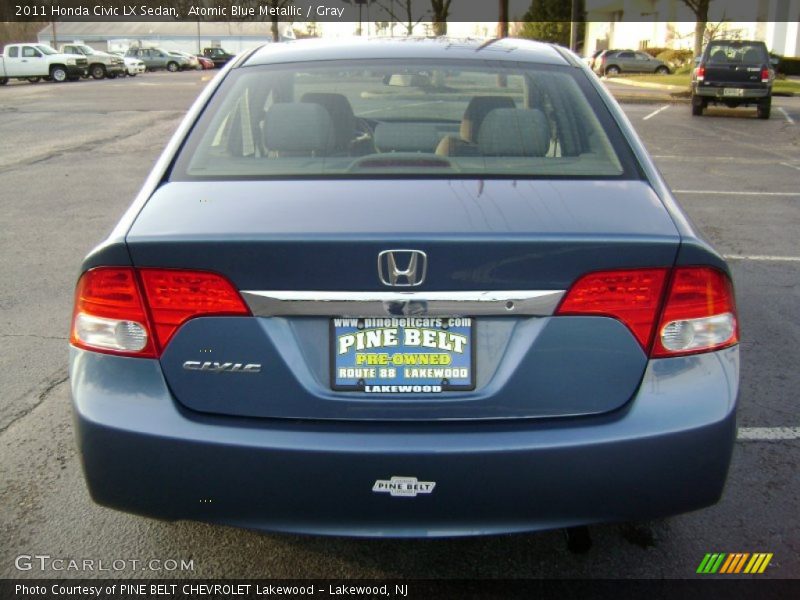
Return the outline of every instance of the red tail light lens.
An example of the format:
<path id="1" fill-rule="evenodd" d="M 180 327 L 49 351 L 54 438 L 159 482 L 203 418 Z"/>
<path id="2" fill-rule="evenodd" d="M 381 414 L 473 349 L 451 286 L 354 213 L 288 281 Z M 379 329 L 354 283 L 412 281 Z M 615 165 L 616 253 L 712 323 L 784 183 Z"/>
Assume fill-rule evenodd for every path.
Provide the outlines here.
<path id="1" fill-rule="evenodd" d="M 679 267 L 674 269 L 651 355 L 656 358 L 710 351 L 734 345 L 739 341 L 738 324 L 733 289 L 730 279 L 721 271 L 708 267 Z"/>
<path id="2" fill-rule="evenodd" d="M 621 321 L 629 328 L 645 351 L 649 348 L 654 326 L 661 303 L 668 269 L 664 268 L 607 271 L 591 273 L 580 278 L 571 288 L 556 311 L 555 315 L 592 315 L 612 317 Z"/>
<path id="3" fill-rule="evenodd" d="M 249 315 L 250 312 L 238 292 L 227 279 L 218 274 L 185 270 L 145 269 L 138 270 L 128 267 L 101 267 L 85 272 L 77 286 L 70 342 L 77 347 L 102 352 L 141 357 L 157 357 L 180 326 L 189 319 L 203 315 Z"/>
<path id="4" fill-rule="evenodd" d="M 762 67 L 761 74 L 761 79 L 762 83 L 768 83 L 770 79 L 770 70 L 766 67 Z"/>
<path id="5" fill-rule="evenodd" d="M 86 271 L 77 284 L 70 341 L 76 347 L 102 352 L 144 357 L 155 357 L 156 353 L 147 315 L 139 288 L 135 271 L 131 268 L 102 267 Z"/>
<path id="6" fill-rule="evenodd" d="M 214 273 L 177 270 L 153 269 L 141 269 L 139 272 L 155 330 L 155 336 L 161 349 L 165 347 L 177 329 L 187 320 L 202 315 L 249 315 L 250 312 L 238 292 L 226 278 Z"/>
<path id="7" fill-rule="evenodd" d="M 695 72 L 697 81 L 704 81 L 705 75 L 705 65 L 701 65 L 696 68 Z"/>
<path id="8" fill-rule="evenodd" d="M 588 315 L 605 316 L 618 319 L 629 328 L 645 352 L 653 358 L 675 356 L 720 349 L 739 343 L 738 327 L 732 283 L 725 273 L 711 267 L 678 267 L 671 270 L 664 268 L 605 271 L 587 274 L 574 283 L 554 314 L 559 315 Z"/>

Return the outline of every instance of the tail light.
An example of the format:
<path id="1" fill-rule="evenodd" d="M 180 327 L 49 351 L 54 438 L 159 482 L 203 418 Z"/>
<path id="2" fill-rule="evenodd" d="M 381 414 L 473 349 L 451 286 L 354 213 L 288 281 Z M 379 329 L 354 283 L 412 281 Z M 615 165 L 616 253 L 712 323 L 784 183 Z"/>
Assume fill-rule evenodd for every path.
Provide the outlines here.
<path id="1" fill-rule="evenodd" d="M 762 67 L 761 72 L 761 82 L 764 83 L 768 83 L 770 80 L 770 72 L 769 68 L 765 67 Z"/>
<path id="2" fill-rule="evenodd" d="M 580 278 L 571 288 L 556 311 L 556 315 L 587 315 L 606 316 L 620 320 L 629 328 L 643 348 L 649 348 L 654 324 L 662 301 L 664 285 L 667 277 L 668 268 L 652 269 L 619 270 L 590 273 Z"/>
<path id="3" fill-rule="evenodd" d="M 695 70 L 696 80 L 701 82 L 704 81 L 705 77 L 705 65 L 700 64 Z"/>
<path id="4" fill-rule="evenodd" d="M 95 351 L 130 356 L 154 358 L 159 356 L 177 329 L 189 319 L 203 315 L 250 315 L 249 310 L 233 285 L 221 275 L 206 272 L 164 269 L 136 269 L 128 267 L 100 267 L 84 272 L 77 285 L 70 342 L 77 347 Z"/>
<path id="5" fill-rule="evenodd" d="M 663 357 L 715 350 L 738 343 L 739 337 L 734 295 L 730 279 L 721 271 L 707 267 L 680 267 L 674 269 L 651 353 L 652 357 Z"/>
<path id="6" fill-rule="evenodd" d="M 738 326 L 732 285 L 726 274 L 709 267 L 679 267 L 672 269 L 640 269 L 607 271 L 588 274 L 577 281 L 565 296 L 555 314 L 560 315 L 597 315 L 618 319 L 629 328 L 645 352 L 654 358 L 683 355 L 720 349 L 738 343 Z"/>

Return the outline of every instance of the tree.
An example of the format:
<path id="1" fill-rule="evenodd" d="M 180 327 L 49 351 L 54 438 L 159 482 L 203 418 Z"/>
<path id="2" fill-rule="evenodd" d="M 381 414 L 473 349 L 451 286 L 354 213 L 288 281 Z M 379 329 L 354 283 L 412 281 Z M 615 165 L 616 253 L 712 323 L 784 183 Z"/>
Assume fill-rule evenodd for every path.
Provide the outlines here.
<path id="1" fill-rule="evenodd" d="M 394 0 L 389 1 L 385 0 L 383 2 L 376 0 L 376 4 L 390 16 L 392 22 L 396 22 L 403 23 L 406 28 L 406 36 L 412 36 L 414 28 L 425 18 L 425 12 L 415 20 L 413 10 L 413 0 L 400 0 L 395 2 Z M 399 11 L 395 13 L 395 4 L 399 5 Z M 448 11 L 449 9 L 449 1 L 448 3 Z"/>
<path id="2" fill-rule="evenodd" d="M 451 0 L 431 0 L 431 3 L 433 15 L 433 22 L 434 34 L 438 36 L 446 35 L 447 31 L 447 19 L 449 12 Z"/>
<path id="3" fill-rule="evenodd" d="M 682 0 L 692 11 L 695 15 L 696 19 L 694 39 L 694 57 L 702 55 L 704 37 L 706 32 L 706 27 L 708 20 L 708 11 L 711 0 Z"/>
<path id="4" fill-rule="evenodd" d="M 564 2 L 560 0 L 534 0 L 523 18 L 524 23 L 519 32 L 520 37 L 555 43 L 568 47 L 570 43 L 571 9 L 571 2 Z M 578 23 L 577 39 L 582 39 L 585 22 L 584 2 L 579 2 L 578 12 L 575 18 Z"/>
<path id="5" fill-rule="evenodd" d="M 272 14 L 270 18 L 271 20 L 271 33 L 274 42 L 280 42 L 280 34 L 278 26 L 279 20 L 279 16 L 277 13 L 277 9 L 285 8 L 292 4 L 294 0 L 266 0 L 266 4 L 271 8 L 276 9 Z"/>
<path id="6" fill-rule="evenodd" d="M 497 37 L 500 38 L 508 37 L 509 33 L 508 27 L 509 15 L 508 17 L 509 7 L 509 0 L 498 0 L 499 4 L 497 9 L 499 10 L 498 19 Z"/>

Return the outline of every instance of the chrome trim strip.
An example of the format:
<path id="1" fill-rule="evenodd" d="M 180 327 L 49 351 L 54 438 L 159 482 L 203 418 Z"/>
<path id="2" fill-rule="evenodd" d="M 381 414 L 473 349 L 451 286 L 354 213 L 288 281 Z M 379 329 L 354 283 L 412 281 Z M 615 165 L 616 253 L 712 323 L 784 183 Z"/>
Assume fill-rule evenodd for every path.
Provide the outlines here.
<path id="1" fill-rule="evenodd" d="M 324 316 L 347 317 L 375 317 L 412 315 L 419 316 L 487 316 L 510 315 L 545 316 L 552 315 L 565 292 L 564 290 L 516 291 L 408 292 L 357 292 L 303 291 L 267 291 L 243 290 L 241 294 L 255 316 Z"/>

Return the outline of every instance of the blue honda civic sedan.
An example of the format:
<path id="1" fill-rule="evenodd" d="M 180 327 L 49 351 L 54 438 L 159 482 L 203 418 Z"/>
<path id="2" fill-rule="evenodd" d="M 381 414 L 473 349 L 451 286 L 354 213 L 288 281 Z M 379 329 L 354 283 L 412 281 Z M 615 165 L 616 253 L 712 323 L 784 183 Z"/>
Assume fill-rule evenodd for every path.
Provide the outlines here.
<path id="1" fill-rule="evenodd" d="M 557 46 L 511 39 L 486 42 L 434 39 L 270 44 L 234 59 L 201 93 L 117 228 L 82 262 L 70 334 L 71 382 L 77 436 L 89 491 L 101 505 L 162 519 L 190 519 L 266 530 L 362 536 L 452 536 L 537 530 L 667 516 L 713 505 L 722 493 L 733 447 L 739 374 L 738 325 L 729 267 L 686 218 L 620 108 L 579 58 Z"/>

